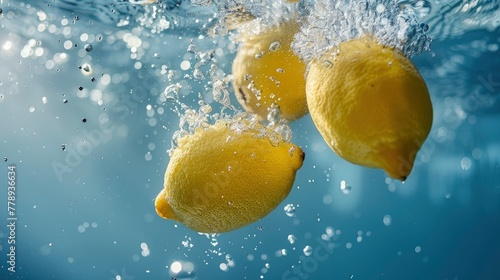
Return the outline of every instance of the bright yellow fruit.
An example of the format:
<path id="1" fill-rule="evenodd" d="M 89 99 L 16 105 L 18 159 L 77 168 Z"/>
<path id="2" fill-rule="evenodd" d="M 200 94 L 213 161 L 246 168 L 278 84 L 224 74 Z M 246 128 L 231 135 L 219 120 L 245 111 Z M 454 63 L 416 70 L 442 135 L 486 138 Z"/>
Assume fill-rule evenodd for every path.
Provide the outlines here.
<path id="1" fill-rule="evenodd" d="M 164 188 L 156 198 L 155 207 L 158 214 L 164 218 L 175 220 L 196 231 L 207 233 L 218 233 L 237 229 L 263 218 L 281 203 L 289 193 L 295 178 L 296 171 L 303 165 L 304 153 L 300 148 L 288 142 L 275 142 L 262 135 L 263 126 L 259 124 L 252 130 L 247 130 L 239 133 L 228 127 L 236 126 L 224 121 L 219 121 L 215 125 L 197 131 L 193 134 L 179 139 L 179 145 L 173 152 L 165 174 Z"/>
<path id="2" fill-rule="evenodd" d="M 338 49 L 334 49 L 312 63 L 307 77 L 307 99 L 311 116 L 320 133 L 331 148 L 341 157 L 355 164 L 383 169 L 392 177 L 404 181 L 410 173 L 417 153 L 430 131 L 433 117 L 432 105 L 426 84 L 411 61 L 402 53 L 396 49 L 380 45 L 374 39 L 365 37 L 341 43 Z"/>
<path id="3" fill-rule="evenodd" d="M 256 36 L 252 31 L 243 32 L 239 39 L 242 43 L 233 62 L 232 71 L 234 78 L 233 86 L 239 103 L 244 107 L 246 111 L 256 113 L 260 118 L 266 120 L 268 113 L 268 108 L 274 104 L 280 106 L 281 116 L 288 120 L 294 120 L 300 118 L 308 112 L 305 90 L 305 77 L 306 65 L 291 49 L 290 45 L 295 34 L 300 30 L 299 22 L 292 20 L 273 27 L 267 27 Z"/>

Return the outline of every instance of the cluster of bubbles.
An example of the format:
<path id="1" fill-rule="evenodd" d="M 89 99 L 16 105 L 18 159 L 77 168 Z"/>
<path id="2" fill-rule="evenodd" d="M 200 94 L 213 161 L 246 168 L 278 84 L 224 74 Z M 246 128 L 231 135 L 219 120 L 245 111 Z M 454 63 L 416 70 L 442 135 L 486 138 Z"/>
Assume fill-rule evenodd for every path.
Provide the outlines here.
<path id="1" fill-rule="evenodd" d="M 411 57 L 425 51 L 430 51 L 431 36 L 427 35 L 428 25 L 419 22 L 419 14 L 415 12 L 415 6 L 394 0 L 360 0 L 356 1 L 328 0 L 301 1 L 297 4 L 286 0 L 270 1 L 252 0 L 248 1 L 236 0 L 191 0 L 190 5 L 216 11 L 214 18 L 216 22 L 212 29 L 207 30 L 210 36 L 226 36 L 231 29 L 238 29 L 248 32 L 247 28 L 254 28 L 259 25 L 247 23 L 257 19 L 265 25 L 272 25 L 289 20 L 299 20 L 302 25 L 301 31 L 296 35 L 291 47 L 297 55 L 307 62 L 345 41 L 364 36 L 374 36 L 381 44 L 394 47 L 402 51 L 406 56 Z M 290 141 L 291 129 L 285 121 L 281 120 L 279 108 L 271 108 L 268 118 L 268 125 L 264 125 L 253 115 L 242 112 L 231 104 L 230 97 L 232 90 L 229 86 L 231 78 L 220 69 L 214 55 L 215 50 L 201 51 L 192 42 L 187 49 L 187 53 L 194 54 L 196 61 L 192 74 L 194 80 L 206 82 L 206 87 L 211 88 L 212 94 L 209 103 L 200 96 L 199 109 L 193 109 L 179 101 L 179 92 L 183 86 L 178 83 L 172 83 L 165 88 L 163 100 L 175 103 L 180 119 L 179 130 L 174 133 L 171 151 L 177 147 L 179 139 L 194 132 L 200 128 L 206 128 L 219 120 L 227 121 L 230 128 L 238 132 L 255 131 L 258 137 L 269 137 L 274 145 L 279 145 L 279 141 Z M 215 112 L 213 101 L 221 105 L 221 112 Z"/>
<path id="2" fill-rule="evenodd" d="M 339 0 L 317 0 L 312 3 L 301 30 L 295 37 L 292 48 L 303 60 L 307 62 L 346 41 L 365 36 L 373 36 L 383 45 L 394 47 L 402 51 L 406 56 L 411 57 L 425 51 L 430 51 L 430 45 L 432 38 L 426 33 L 429 27 L 426 23 L 421 23 L 412 5 L 407 5 L 394 0 L 382 0 L 378 1 L 370 0 L 347 1 Z"/>
<path id="3" fill-rule="evenodd" d="M 162 99 L 174 105 L 180 119 L 179 124 L 179 128 L 174 134 L 172 138 L 172 147 L 169 151 L 170 155 L 174 149 L 178 147 L 180 139 L 188 135 L 194 134 L 198 129 L 206 129 L 216 122 L 221 121 L 225 123 L 229 129 L 239 134 L 246 132 L 251 132 L 254 137 L 261 138 L 267 138 L 273 146 L 278 146 L 283 142 L 291 142 L 292 130 L 286 121 L 280 118 L 280 113 L 278 108 L 272 108 L 269 112 L 266 125 L 259 121 L 258 117 L 252 114 L 244 112 L 232 105 L 230 97 L 231 93 L 230 84 L 230 79 L 218 66 L 214 50 L 202 51 L 192 41 L 188 46 L 186 52 L 194 55 L 197 62 L 193 68 L 192 76 L 194 80 L 202 81 L 206 81 L 206 88 L 210 88 L 210 102 L 204 101 L 205 97 L 199 94 L 198 109 L 193 108 L 182 102 L 179 93 L 182 88 L 181 83 L 171 83 L 164 90 Z M 220 107 L 219 111 L 214 110 L 214 107 Z"/>

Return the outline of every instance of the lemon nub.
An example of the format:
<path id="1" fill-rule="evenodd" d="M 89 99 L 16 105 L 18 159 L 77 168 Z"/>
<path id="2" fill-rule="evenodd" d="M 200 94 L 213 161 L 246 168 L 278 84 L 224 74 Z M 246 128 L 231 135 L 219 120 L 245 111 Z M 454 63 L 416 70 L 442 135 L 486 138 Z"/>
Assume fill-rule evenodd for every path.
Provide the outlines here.
<path id="1" fill-rule="evenodd" d="M 155 208 L 158 215 L 163 218 L 168 219 L 177 220 L 175 213 L 166 199 L 166 191 L 164 188 L 158 195 L 156 198 L 155 203 Z"/>

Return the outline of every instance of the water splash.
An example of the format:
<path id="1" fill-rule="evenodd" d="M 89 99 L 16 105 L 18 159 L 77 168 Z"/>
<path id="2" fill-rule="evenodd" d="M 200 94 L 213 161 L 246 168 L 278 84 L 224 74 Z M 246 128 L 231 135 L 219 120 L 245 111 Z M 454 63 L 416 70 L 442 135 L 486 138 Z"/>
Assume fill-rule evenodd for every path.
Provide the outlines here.
<path id="1" fill-rule="evenodd" d="M 396 0 L 381 0 L 377 1 L 371 0 L 345 1 L 338 0 L 316 0 L 300 31 L 295 37 L 292 48 L 301 58 L 307 62 L 346 41 L 365 36 L 374 36 L 381 44 L 394 47 L 402 51 L 406 56 L 411 57 L 425 51 L 430 51 L 431 38 L 427 33 L 428 25 L 420 22 L 413 9 L 405 5 L 399 5 Z"/>

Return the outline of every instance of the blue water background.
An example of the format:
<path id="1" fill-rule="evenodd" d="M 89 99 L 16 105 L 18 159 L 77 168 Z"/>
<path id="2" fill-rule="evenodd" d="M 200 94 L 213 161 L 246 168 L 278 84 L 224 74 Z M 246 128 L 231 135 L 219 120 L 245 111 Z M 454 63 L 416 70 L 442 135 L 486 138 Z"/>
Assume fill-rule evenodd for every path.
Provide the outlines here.
<path id="1" fill-rule="evenodd" d="M 424 53 L 412 59 L 428 84 L 434 106 L 433 129 L 421 152 L 411 175 L 405 184 L 389 179 L 383 171 L 353 165 L 336 156 L 326 145 L 308 116 L 292 124 L 294 142 L 303 148 L 307 157 L 288 198 L 266 218 L 242 229 L 212 237 L 196 233 L 175 222 L 161 219 L 154 213 L 153 200 L 162 187 L 170 140 L 179 123 L 172 104 L 158 104 L 157 99 L 169 82 L 161 70 L 162 63 L 177 71 L 175 79 L 187 87 L 183 101 L 194 106 L 198 91 L 205 95 L 204 83 L 182 78 L 193 70 L 179 70 L 182 60 L 196 61 L 185 51 L 192 38 L 200 50 L 226 49 L 228 38 L 199 38 L 196 30 L 186 28 L 150 35 L 132 22 L 136 7 L 129 11 L 131 24 L 119 27 L 112 17 L 109 22 L 89 13 L 49 1 L 34 2 L 3 1 L 0 23 L 0 159 L 0 210 L 0 246 L 0 279 L 206 279 L 500 279 L 500 52 L 500 28 L 478 26 L 457 31 L 442 21 L 430 26 L 437 39 L 431 46 L 435 55 Z M 7 167 L 15 163 L 17 171 L 16 273 L 8 272 Z M 148 45 L 139 59 L 131 58 L 131 49 L 118 35 L 131 32 Z M 44 54 L 21 57 L 21 50 L 32 39 L 37 40 L 32 48 L 43 47 Z M 96 34 L 92 52 L 86 52 L 80 38 L 81 33 Z M 234 53 L 223 53 L 218 59 L 221 68 L 228 72 Z M 60 52 L 68 55 L 64 62 L 47 68 L 47 62 Z M 191 272 L 172 273 L 173 262 L 185 263 Z M 85 76 L 79 68 L 85 61 L 93 64 L 93 75 Z M 283 209 L 286 204 L 294 204 L 295 216 L 289 217 Z M 462 21 L 463 15 L 453 10 L 444 17 Z M 65 18 L 72 30 L 65 35 L 61 22 Z M 38 32 L 38 24 L 48 22 L 46 31 Z M 48 19 L 40 20 L 39 10 L 47 11 Z M 91 98 L 102 94 L 103 106 Z M 50 24 L 54 24 L 60 32 L 49 33 Z M 303 251 L 307 245 L 313 250 L 309 257 Z M 290 234 L 297 238 L 292 245 L 287 238 Z M 68 39 L 72 43 L 68 50 L 63 46 Z M 107 73 L 112 82 L 103 85 Z M 334 231 L 327 242 L 324 234 Z M 341 190 L 342 183 L 349 187 L 350 191 Z M 147 110 L 149 103 L 154 109 L 154 114 Z M 56 169 L 69 163 L 68 169 Z M 13 45 L 5 48 L 6 40 Z"/>

